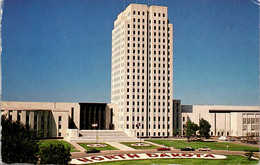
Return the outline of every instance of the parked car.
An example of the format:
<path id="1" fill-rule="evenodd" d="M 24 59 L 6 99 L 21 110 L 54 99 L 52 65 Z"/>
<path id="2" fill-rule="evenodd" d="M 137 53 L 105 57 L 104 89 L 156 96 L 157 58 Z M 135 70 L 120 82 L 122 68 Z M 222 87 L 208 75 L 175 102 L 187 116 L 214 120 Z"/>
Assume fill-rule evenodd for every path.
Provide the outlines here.
<path id="1" fill-rule="evenodd" d="M 241 138 L 240 142 L 241 141 L 243 143 L 247 143 L 248 141 L 248 139 L 246 138 Z"/>
<path id="2" fill-rule="evenodd" d="M 191 147 L 187 146 L 184 148 L 179 149 L 182 151 L 195 151 L 195 149 Z"/>
<path id="3" fill-rule="evenodd" d="M 259 142 L 256 140 L 248 140 L 247 143 L 252 144 L 257 144 Z"/>
<path id="4" fill-rule="evenodd" d="M 236 140 L 234 138 L 230 138 L 230 142 L 231 140 L 232 142 Z"/>
<path id="5" fill-rule="evenodd" d="M 95 149 L 91 149 L 87 151 L 84 152 L 87 153 L 99 153 L 101 151 L 96 149 Z"/>
<path id="6" fill-rule="evenodd" d="M 157 148 L 157 151 L 171 151 L 171 149 L 167 147 L 160 147 L 162 148 Z"/>
<path id="7" fill-rule="evenodd" d="M 210 151 L 210 148 L 202 147 L 204 148 L 200 148 L 197 150 L 202 151 Z"/>
<path id="8" fill-rule="evenodd" d="M 227 137 L 223 136 L 222 136 L 218 138 L 218 140 L 223 141 L 227 141 Z"/>

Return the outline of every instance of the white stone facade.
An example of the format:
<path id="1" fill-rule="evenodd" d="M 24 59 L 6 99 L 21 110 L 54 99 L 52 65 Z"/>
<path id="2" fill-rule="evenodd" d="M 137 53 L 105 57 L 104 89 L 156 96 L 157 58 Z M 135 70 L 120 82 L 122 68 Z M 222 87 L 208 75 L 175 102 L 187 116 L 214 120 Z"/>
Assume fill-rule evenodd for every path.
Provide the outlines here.
<path id="1" fill-rule="evenodd" d="M 111 77 L 111 103 L 118 104 L 118 122 L 114 128 L 124 130 L 130 136 L 155 137 L 161 137 L 172 136 L 173 128 L 173 114 L 172 110 L 173 90 L 173 26 L 168 22 L 167 7 L 159 6 L 151 6 L 135 4 L 130 4 L 124 11 L 120 13 L 114 23 L 114 28 L 112 32 L 112 70 Z M 136 126 L 140 122 L 140 133 Z"/>
<path id="2" fill-rule="evenodd" d="M 41 132 L 43 137 L 64 137 L 68 136 L 69 123 L 69 119 L 71 119 L 71 111 L 74 110 L 73 120 L 77 128 L 79 128 L 79 113 L 80 107 L 78 103 L 67 103 L 45 102 L 15 102 L 1 101 L 1 115 L 5 115 L 13 120 L 20 120 L 23 124 L 32 126 L 30 127 Z"/>
<path id="3" fill-rule="evenodd" d="M 184 125 L 189 119 L 199 125 L 199 119 L 203 118 L 208 121 L 211 125 L 211 129 L 210 134 L 212 136 L 255 136 L 259 137 L 259 116 L 260 118 L 259 106 L 230 106 L 210 105 L 182 105 L 182 120 L 181 118 L 182 126 L 182 130 Z"/>

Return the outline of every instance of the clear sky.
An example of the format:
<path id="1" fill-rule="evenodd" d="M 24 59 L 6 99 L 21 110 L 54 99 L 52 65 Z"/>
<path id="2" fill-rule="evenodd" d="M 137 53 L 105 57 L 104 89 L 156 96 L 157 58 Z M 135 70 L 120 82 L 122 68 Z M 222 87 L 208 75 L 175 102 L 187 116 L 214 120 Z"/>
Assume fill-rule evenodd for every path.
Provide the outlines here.
<path id="1" fill-rule="evenodd" d="M 45 101 L 68 102 L 110 102 L 111 40 L 111 32 L 113 28 L 113 22 L 117 16 L 124 8 L 124 0 L 5 0 L 2 24 L 2 101 Z M 249 0 L 136 0 L 125 0 L 125 6 L 135 2 L 143 4 L 164 5 L 168 6 L 169 21 L 174 24 L 174 99 L 182 99 L 182 104 L 209 104 L 232 105 L 259 105 L 259 83 L 258 79 L 259 75 L 259 28 L 259 15 L 258 6 Z"/>

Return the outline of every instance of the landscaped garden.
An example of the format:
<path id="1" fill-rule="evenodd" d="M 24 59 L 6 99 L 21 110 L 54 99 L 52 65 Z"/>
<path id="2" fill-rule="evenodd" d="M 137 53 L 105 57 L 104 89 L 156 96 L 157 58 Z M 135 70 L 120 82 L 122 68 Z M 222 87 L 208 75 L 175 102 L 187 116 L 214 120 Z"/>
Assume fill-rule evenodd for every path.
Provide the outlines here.
<path id="1" fill-rule="evenodd" d="M 132 142 L 121 142 L 121 144 L 123 144 L 129 147 L 136 149 L 154 149 L 159 148 L 157 146 L 147 143 Z M 145 144 L 143 145 L 137 145 L 139 144 Z M 148 146 L 145 146 L 146 145 Z"/>
<path id="2" fill-rule="evenodd" d="M 139 160 L 121 161 L 110 162 L 96 163 L 97 164 L 116 165 L 133 165 L 131 164 L 137 165 L 150 164 L 148 165 L 155 164 L 179 164 L 186 165 L 184 164 L 195 165 L 199 164 L 216 165 L 235 165 L 240 164 L 255 165 L 259 164 L 257 160 L 248 160 L 247 158 L 240 156 L 235 156 L 229 155 L 228 154 L 227 159 L 218 160 L 198 159 L 153 159 Z"/>
<path id="3" fill-rule="evenodd" d="M 94 149 L 94 148 L 100 150 L 118 150 L 118 149 L 108 144 L 104 143 L 100 143 L 98 144 L 102 144 L 105 146 L 103 147 L 92 147 L 90 146 L 96 143 L 78 143 L 78 144 L 87 150 Z"/>
<path id="4" fill-rule="evenodd" d="M 259 150 L 259 148 L 255 147 L 248 146 L 242 145 L 226 142 L 202 142 L 196 141 L 188 142 L 185 140 L 146 140 L 148 141 L 159 144 L 164 145 L 168 147 L 173 147 L 176 149 L 185 148 L 183 147 L 189 146 L 195 149 L 201 148 L 204 147 L 210 148 L 212 150 L 224 150 L 237 151 L 254 150 Z"/>
<path id="5" fill-rule="evenodd" d="M 69 147 L 71 147 L 70 152 L 79 152 L 74 146 L 67 142 L 62 140 L 46 140 L 38 142 L 40 143 L 40 147 L 43 146 L 50 144 L 55 144 L 60 143 L 67 147 L 71 146 Z"/>

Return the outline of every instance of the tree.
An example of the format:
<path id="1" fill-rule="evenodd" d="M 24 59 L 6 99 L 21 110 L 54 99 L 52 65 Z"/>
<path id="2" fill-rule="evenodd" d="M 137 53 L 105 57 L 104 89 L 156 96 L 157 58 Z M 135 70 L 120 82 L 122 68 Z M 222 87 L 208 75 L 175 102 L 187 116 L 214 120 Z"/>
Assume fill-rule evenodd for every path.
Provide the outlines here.
<path id="1" fill-rule="evenodd" d="M 202 118 L 199 120 L 199 133 L 200 137 L 202 137 L 209 138 L 210 136 L 210 134 L 209 134 L 211 126 L 208 121 Z"/>
<path id="2" fill-rule="evenodd" d="M 39 155 L 40 159 L 40 163 L 43 164 L 69 164 L 67 163 L 71 160 L 70 156 L 70 145 L 69 147 L 65 147 L 63 144 L 59 143 L 50 143 L 50 144 L 43 146 L 40 147 Z"/>
<path id="3" fill-rule="evenodd" d="M 24 124 L 23 124 L 19 121 L 13 121 L 9 119 L 7 119 L 5 115 L 0 118 L 2 119 L 1 123 L 2 127 L 2 145 L 1 149 L 2 157 L 2 161 L 6 163 L 35 163 L 39 160 L 38 159 L 37 155 L 39 146 L 37 138 L 37 132 L 33 130 L 29 127 L 26 128 Z"/>
<path id="4" fill-rule="evenodd" d="M 196 136 L 196 132 L 199 128 L 198 125 L 193 122 L 192 123 L 189 119 L 184 126 L 184 134 L 187 138 L 189 142 L 191 137 L 192 136 Z"/>
<path id="5" fill-rule="evenodd" d="M 173 129 L 173 136 L 176 136 L 180 135 L 180 129 Z"/>

